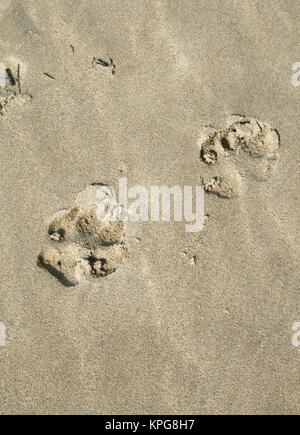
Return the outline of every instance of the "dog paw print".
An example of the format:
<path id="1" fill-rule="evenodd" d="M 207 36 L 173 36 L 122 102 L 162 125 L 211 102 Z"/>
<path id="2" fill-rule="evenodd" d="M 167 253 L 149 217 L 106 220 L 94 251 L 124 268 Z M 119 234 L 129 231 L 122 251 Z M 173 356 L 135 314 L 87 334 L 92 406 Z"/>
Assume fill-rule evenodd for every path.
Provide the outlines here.
<path id="1" fill-rule="evenodd" d="M 75 286 L 85 280 L 99 277 L 103 277 L 114 272 L 119 266 L 127 255 L 127 247 L 125 241 L 125 231 L 124 222 L 115 220 L 102 220 L 99 215 L 98 210 L 99 201 L 97 198 L 97 187 L 92 186 L 81 196 L 84 200 L 69 210 L 61 211 L 56 214 L 50 223 L 48 230 L 49 243 L 41 252 L 38 257 L 38 265 L 46 269 L 58 279 L 66 286 Z"/>
<path id="2" fill-rule="evenodd" d="M 269 124 L 250 117 L 246 117 L 239 115 L 234 115 L 227 118 L 224 129 L 218 130 L 211 126 L 207 126 L 202 129 L 199 136 L 198 143 L 200 151 L 200 158 L 210 169 L 207 174 L 203 177 L 203 184 L 204 188 L 208 193 L 212 193 L 223 198 L 231 198 L 239 195 L 243 188 L 244 180 L 252 178 L 258 181 L 265 181 L 271 177 L 279 157 L 280 140 L 278 132 L 269 125 Z"/>

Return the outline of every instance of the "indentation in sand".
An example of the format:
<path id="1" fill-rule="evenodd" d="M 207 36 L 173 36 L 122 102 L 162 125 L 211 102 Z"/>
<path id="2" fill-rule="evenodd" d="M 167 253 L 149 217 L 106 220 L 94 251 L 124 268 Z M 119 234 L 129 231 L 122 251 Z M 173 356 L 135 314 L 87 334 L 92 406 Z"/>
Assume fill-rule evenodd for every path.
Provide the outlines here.
<path id="1" fill-rule="evenodd" d="M 0 87 L 0 115 L 4 116 L 8 109 L 13 109 L 16 105 L 20 104 L 22 105 L 31 102 L 32 96 L 26 92 L 22 92 L 21 81 L 21 72 L 23 76 L 27 68 L 23 63 L 12 57 L 8 57 L 10 58 L 3 59 L 3 64 L 5 68 L 6 72 L 6 83 L 4 87 Z"/>
<path id="2" fill-rule="evenodd" d="M 280 138 L 278 132 L 269 125 L 269 124 L 250 117 L 246 117 L 239 115 L 233 115 L 227 118 L 224 129 L 218 130 L 211 126 L 205 126 L 200 132 L 198 143 L 200 151 L 200 159 L 211 168 L 210 173 L 203 178 L 203 185 L 206 191 L 223 198 L 231 198 L 239 195 L 242 191 L 244 179 L 252 178 L 258 181 L 265 181 L 270 178 L 274 170 L 275 165 L 279 157 Z"/>
<path id="3" fill-rule="evenodd" d="M 125 231 L 124 222 L 118 221 L 103 221 L 98 218 L 97 211 L 97 207 L 100 201 L 97 197 L 97 190 L 100 186 L 90 186 L 78 196 L 75 206 L 70 209 L 58 212 L 51 221 L 48 228 L 49 244 L 41 252 L 38 258 L 38 265 L 45 268 L 57 278 L 66 286 L 75 286 L 82 281 L 95 277 L 103 277 L 115 271 L 126 256 L 127 250 L 125 239 Z"/>

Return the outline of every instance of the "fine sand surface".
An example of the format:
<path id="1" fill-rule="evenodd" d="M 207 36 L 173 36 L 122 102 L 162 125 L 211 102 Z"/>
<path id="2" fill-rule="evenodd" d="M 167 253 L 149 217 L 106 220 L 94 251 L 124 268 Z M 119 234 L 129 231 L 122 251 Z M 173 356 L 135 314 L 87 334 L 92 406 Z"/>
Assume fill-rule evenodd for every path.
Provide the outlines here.
<path id="1" fill-rule="evenodd" d="M 0 60 L 13 75 L 0 90 L 1 168 L 0 273 L 0 323 L 6 327 L 6 346 L 0 346 L 0 414 L 140 414 L 210 414 L 248 413 L 253 414 L 300 414 L 300 352 L 292 343 L 294 322 L 300 322 L 299 273 L 299 116 L 300 88 L 292 86 L 292 65 L 300 60 L 299 0 L 27 0 L 0 0 Z M 149 222 L 129 223 L 125 231 L 126 245 L 118 239 L 112 249 L 126 248 L 115 264 L 109 252 L 109 274 L 98 264 L 99 277 L 67 286 L 37 263 L 42 249 L 50 243 L 47 226 L 61 209 L 72 210 L 79 194 L 93 183 L 106 183 L 117 190 L 120 177 L 127 177 L 128 186 L 205 186 L 205 226 L 201 232 L 186 233 L 185 222 Z M 252 139 L 236 150 L 203 141 L 203 126 L 212 125 L 222 141 L 226 122 L 232 113 L 250 117 L 271 134 L 263 151 Z M 69 268 L 71 284 L 77 283 L 77 275 Z M 93 58 L 104 60 L 108 65 L 92 64 Z M 83 237 L 82 249 L 91 248 Z M 52 250 L 45 261 L 53 261 Z"/>

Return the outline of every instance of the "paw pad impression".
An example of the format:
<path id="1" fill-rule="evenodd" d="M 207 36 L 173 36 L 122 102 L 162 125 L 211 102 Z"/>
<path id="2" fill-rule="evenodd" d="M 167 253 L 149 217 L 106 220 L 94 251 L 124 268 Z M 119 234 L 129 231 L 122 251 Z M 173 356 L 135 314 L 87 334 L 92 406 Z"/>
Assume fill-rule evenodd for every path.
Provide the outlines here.
<path id="1" fill-rule="evenodd" d="M 80 195 L 80 199 L 76 205 L 71 209 L 58 212 L 52 220 L 48 228 L 49 243 L 40 253 L 38 259 L 38 265 L 46 269 L 62 282 L 65 286 L 75 286 L 84 280 L 96 277 L 103 277 L 115 271 L 126 256 L 127 250 L 125 239 L 125 223 L 121 221 L 103 221 L 98 217 L 97 210 L 99 200 L 97 197 L 97 186 L 90 186 Z"/>
<path id="2" fill-rule="evenodd" d="M 207 126 L 202 129 L 198 140 L 198 144 L 200 151 L 200 159 L 213 170 L 213 178 L 210 174 L 203 179 L 203 184 L 206 191 L 215 194 L 220 197 L 227 198 L 231 198 L 240 194 L 243 186 L 243 178 L 252 178 L 258 181 L 265 181 L 272 175 L 275 164 L 279 157 L 280 138 L 278 132 L 269 125 L 269 124 L 250 117 L 246 117 L 239 115 L 233 115 L 227 118 L 224 129 L 218 130 L 211 126 Z"/>

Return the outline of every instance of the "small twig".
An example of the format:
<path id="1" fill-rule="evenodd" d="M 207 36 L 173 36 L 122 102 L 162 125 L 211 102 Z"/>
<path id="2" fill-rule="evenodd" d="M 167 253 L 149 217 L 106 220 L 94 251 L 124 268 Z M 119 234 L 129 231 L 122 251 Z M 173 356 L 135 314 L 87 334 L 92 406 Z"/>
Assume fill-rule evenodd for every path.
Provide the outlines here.
<path id="1" fill-rule="evenodd" d="M 112 75 L 114 75 L 116 71 L 115 72 L 116 68 L 116 64 L 114 63 L 112 58 L 110 58 L 110 62 L 112 67 Z"/>
<path id="2" fill-rule="evenodd" d="M 21 90 L 20 75 L 20 64 L 18 64 L 17 75 L 18 87 L 20 95 L 22 93 Z"/>
<path id="3" fill-rule="evenodd" d="M 45 73 L 43 74 L 49 78 L 54 79 L 55 79 L 55 77 L 47 73 Z"/>
<path id="4" fill-rule="evenodd" d="M 103 60 L 99 58 L 100 59 L 98 59 L 95 61 L 97 65 L 98 64 L 104 67 L 109 67 L 110 65 L 108 62 Z"/>
<path id="5" fill-rule="evenodd" d="M 10 81 L 10 83 L 13 87 L 14 86 L 16 85 L 16 81 L 10 69 L 8 68 L 7 67 L 6 72 Z"/>
<path id="6" fill-rule="evenodd" d="M 75 49 L 73 45 L 71 43 L 70 46 L 71 48 L 73 53 L 75 53 Z"/>
<path id="7" fill-rule="evenodd" d="M 94 56 L 92 62 L 92 67 L 96 66 L 94 65 L 96 64 L 100 65 L 104 67 L 111 67 L 112 69 L 112 73 L 114 76 L 116 68 L 116 64 L 114 63 L 112 58 L 109 58 L 109 62 L 104 60 L 100 58 L 96 59 Z"/>

